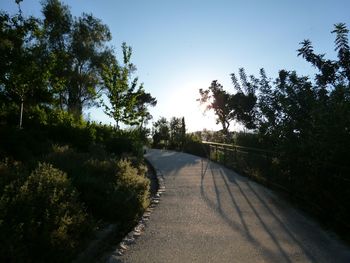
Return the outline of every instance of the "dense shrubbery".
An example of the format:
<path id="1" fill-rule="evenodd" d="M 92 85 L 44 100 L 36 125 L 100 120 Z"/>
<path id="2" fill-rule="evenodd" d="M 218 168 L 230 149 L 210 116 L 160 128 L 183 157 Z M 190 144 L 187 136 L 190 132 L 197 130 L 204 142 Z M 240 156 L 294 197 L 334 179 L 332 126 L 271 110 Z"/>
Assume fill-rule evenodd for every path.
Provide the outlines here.
<path id="1" fill-rule="evenodd" d="M 193 135 L 187 135 L 186 138 L 186 142 L 185 140 L 183 151 L 187 153 L 203 157 L 207 157 L 209 150 L 207 146 L 208 145 L 203 144 L 200 138 Z"/>
<path id="2" fill-rule="evenodd" d="M 49 151 L 51 147 L 46 135 L 45 131 L 39 130 L 22 130 L 15 127 L 5 126 L 0 126 L 0 158 L 12 158 L 16 160 L 29 162 L 31 160 Z"/>
<path id="3" fill-rule="evenodd" d="M 71 15 L 70 8 L 58 0 L 42 1 L 42 17 L 25 17 L 20 6 L 22 1 L 16 1 L 19 12 L 13 15 L 4 11 L 0 12 L 0 31 L 1 35 L 0 58 L 0 142 L 0 167 L 0 235 L 1 239 L 0 260 L 8 262 L 67 261 L 78 252 L 86 235 L 100 222 L 120 223 L 119 231 L 124 231 L 144 209 L 148 202 L 149 183 L 141 164 L 143 157 L 142 147 L 148 131 L 142 127 L 151 117 L 147 107 L 156 105 L 156 101 L 133 76 L 136 68 L 131 62 L 132 49 L 123 43 L 123 64 L 118 60 L 113 49 L 109 44 L 111 37 L 108 27 L 91 14 L 83 14 L 78 17 Z M 105 112 L 116 121 L 116 127 L 93 123 L 82 119 L 83 108 L 104 105 Z M 120 123 L 137 127 L 133 130 L 123 131 L 118 128 Z M 106 94 L 110 104 L 100 100 L 102 93 Z"/>
<path id="4" fill-rule="evenodd" d="M 246 147 L 261 148 L 265 148 L 268 147 L 264 145 L 262 140 L 261 135 L 254 133 L 241 132 L 237 132 L 234 136 L 234 144 Z"/>
<path id="5" fill-rule="evenodd" d="M 82 203 L 78 199 L 78 194 L 67 177 L 64 173 L 48 164 L 41 164 L 26 178 L 14 177 L 12 181 L 6 184 L 2 185 L 2 190 L 0 202 L 0 236 L 2 245 L 0 249 L 1 261 L 6 262 L 16 261 L 19 262 L 37 261 L 44 262 L 46 261 L 55 262 L 67 261 L 74 255 L 74 251 L 78 247 L 91 231 L 91 225 Z M 7 173 L 13 172 L 8 169 Z"/>
<path id="6" fill-rule="evenodd" d="M 27 161 L 35 157 L 39 157 L 51 151 L 51 144 L 69 145 L 78 150 L 86 152 L 94 145 L 99 145 L 115 155 L 120 156 L 131 155 L 142 159 L 142 147 L 146 140 L 146 135 L 143 130 L 117 130 L 111 126 L 92 123 L 80 119 L 76 120 L 73 116 L 63 111 L 37 107 L 32 111 L 36 114 L 26 114 L 30 119 L 26 128 L 21 129 L 8 125 L 0 125 L 0 157 L 11 157 L 17 160 Z M 8 123 L 7 119 L 3 120 Z"/>
<path id="7" fill-rule="evenodd" d="M 302 57 L 316 69 L 317 73 L 313 76 L 301 76 L 294 71 L 280 70 L 278 76 L 274 79 L 270 79 L 262 68 L 259 76 L 247 75 L 243 68 L 239 70 L 239 75 L 230 74 L 236 93 L 232 94 L 225 91 L 215 80 L 207 90 L 200 90 L 200 101 L 208 103 L 207 109 L 214 111 L 218 121 L 222 123 L 223 131 L 227 130 L 230 120 L 236 120 L 249 129 L 251 133 L 237 135 L 236 143 L 243 146 L 263 148 L 270 151 L 258 154 L 251 148 L 248 153 L 243 150 L 235 158 L 235 163 L 234 167 L 244 171 L 253 176 L 259 175 L 271 184 L 279 185 L 290 193 L 292 197 L 309 210 L 316 214 L 329 224 L 350 231 L 350 203 L 349 180 L 350 168 L 349 164 L 350 156 L 350 67 L 349 28 L 343 23 L 335 24 L 332 32 L 335 36 L 335 47 L 336 57 L 328 59 L 325 54 L 317 54 L 310 40 L 304 40 L 298 50 L 298 56 Z M 217 154 L 217 160 L 226 160 L 221 149 Z"/>
<path id="8" fill-rule="evenodd" d="M 66 172 L 74 184 L 81 194 L 81 198 L 87 206 L 88 209 L 95 218 L 102 218 L 106 220 L 125 222 L 134 220 L 137 216 L 147 205 L 149 190 L 149 180 L 144 177 L 145 171 L 142 165 L 138 165 L 135 169 L 129 161 L 122 160 L 95 158 L 91 155 L 86 153 L 79 153 L 67 147 L 59 147 L 56 151 L 50 154 L 46 159 L 46 161 Z"/>
<path id="9" fill-rule="evenodd" d="M 67 113 L 50 109 L 36 108 L 31 117 L 31 123 L 24 130 L 8 125 L 0 125 L 0 157 L 6 161 L 0 164 L 0 235 L 2 244 L 0 261 L 46 261 L 58 255 L 59 261 L 69 261 L 81 248 L 87 236 L 92 235 L 92 230 L 98 221 L 113 222 L 129 227 L 148 205 L 149 195 L 149 181 L 145 176 L 145 170 L 142 165 L 142 147 L 144 140 L 139 131 L 117 131 L 112 127 L 74 119 Z M 137 160 L 132 163 L 120 158 L 129 158 Z M 38 166 L 38 162 L 49 163 Z"/>

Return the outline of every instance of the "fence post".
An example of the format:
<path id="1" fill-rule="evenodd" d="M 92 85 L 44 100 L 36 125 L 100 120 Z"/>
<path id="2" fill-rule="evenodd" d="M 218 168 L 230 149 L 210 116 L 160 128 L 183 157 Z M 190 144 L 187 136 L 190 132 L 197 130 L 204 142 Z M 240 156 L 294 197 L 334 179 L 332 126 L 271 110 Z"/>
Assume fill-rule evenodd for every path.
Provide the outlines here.
<path id="1" fill-rule="evenodd" d="M 234 146 L 234 155 L 236 166 L 238 166 L 237 155 L 237 148 L 238 147 Z"/>
<path id="2" fill-rule="evenodd" d="M 227 153 L 226 149 L 227 149 L 225 145 L 223 148 L 223 155 L 224 153 L 223 160 L 225 166 L 226 164 L 226 153 Z"/>

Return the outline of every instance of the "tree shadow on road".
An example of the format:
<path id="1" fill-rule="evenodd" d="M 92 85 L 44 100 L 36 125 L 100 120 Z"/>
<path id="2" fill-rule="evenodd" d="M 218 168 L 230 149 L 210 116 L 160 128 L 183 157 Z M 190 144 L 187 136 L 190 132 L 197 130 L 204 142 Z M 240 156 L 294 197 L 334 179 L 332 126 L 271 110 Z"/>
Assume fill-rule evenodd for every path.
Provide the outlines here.
<path id="1" fill-rule="evenodd" d="M 199 189 L 199 194 L 207 206 L 216 212 L 231 229 L 240 235 L 252 245 L 258 249 L 269 262 L 291 262 L 296 258 L 300 258 L 309 262 L 318 262 L 314 255 L 320 255 L 330 259 L 337 255 L 335 247 L 329 248 L 332 242 L 323 236 L 320 231 L 313 235 L 313 228 L 302 226 L 306 222 L 300 214 L 295 221 L 294 215 L 298 215 L 288 206 L 284 206 L 283 202 L 270 202 L 270 191 L 252 182 L 248 178 L 238 175 L 234 172 L 220 165 L 203 158 L 187 154 L 169 151 L 154 151 L 149 153 L 150 159 L 157 163 L 157 167 L 165 174 L 165 182 L 176 182 L 177 178 L 186 178 L 186 174 L 190 174 L 189 178 L 194 179 L 196 175 L 200 176 Z M 175 183 L 174 191 L 183 187 L 187 187 L 186 182 L 196 182 L 179 180 L 180 184 Z"/>
<path id="2" fill-rule="evenodd" d="M 275 251 L 266 247 L 266 245 L 261 242 L 249 228 L 240 204 L 236 197 L 243 197 L 243 199 L 253 213 L 262 228 L 277 249 L 279 256 L 283 258 L 285 262 L 292 262 L 288 254 L 282 246 L 280 240 L 270 228 L 254 205 L 252 200 L 248 196 L 255 195 L 257 201 L 268 211 L 269 215 L 277 221 L 283 231 L 288 235 L 290 240 L 297 245 L 309 262 L 316 262 L 315 258 L 310 253 L 303 245 L 277 216 L 271 209 L 267 203 L 259 196 L 256 190 L 249 184 L 249 180 L 236 175 L 232 172 L 229 173 L 220 166 L 202 158 L 201 171 L 201 184 L 200 189 L 201 195 L 206 203 L 209 207 L 216 210 L 224 221 L 234 230 L 239 233 L 254 246 L 257 246 L 263 249 L 263 253 L 269 260 L 278 262 L 278 256 Z M 238 215 L 239 220 L 233 220 L 221 206 L 221 200 L 223 195 L 228 195 L 235 213 Z M 216 200 L 211 199 L 209 195 L 205 192 L 209 185 L 205 185 L 205 177 L 208 176 L 212 181 Z M 248 185 L 244 189 L 241 184 Z M 239 191 L 233 192 L 232 187 Z"/>

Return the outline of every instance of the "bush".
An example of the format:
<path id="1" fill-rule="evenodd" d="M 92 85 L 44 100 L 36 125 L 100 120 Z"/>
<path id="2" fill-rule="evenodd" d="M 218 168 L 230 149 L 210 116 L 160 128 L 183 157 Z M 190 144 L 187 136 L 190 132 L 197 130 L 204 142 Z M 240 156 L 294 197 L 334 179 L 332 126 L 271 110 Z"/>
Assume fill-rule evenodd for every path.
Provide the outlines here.
<path id="1" fill-rule="evenodd" d="M 43 155 L 50 150 L 51 146 L 44 131 L 39 131 L 19 129 L 14 127 L 7 127 L 0 127 L 0 158 L 7 158 L 9 157 L 19 161 L 23 161 L 27 162 L 33 159 Z"/>
<path id="2" fill-rule="evenodd" d="M 6 262 L 56 262 L 69 261 L 76 250 L 91 230 L 87 215 L 82 205 L 78 200 L 77 193 L 64 173 L 48 164 L 39 164 L 39 165 L 23 183 L 16 180 L 5 186 L 3 193 L 0 200 L 0 234 L 1 244 L 0 253 L 1 261 Z"/>
<path id="3" fill-rule="evenodd" d="M 141 164 L 135 164 L 134 168 L 129 161 L 122 160 L 118 161 L 112 158 L 107 159 L 95 158 L 91 158 L 91 155 L 83 153 L 78 153 L 66 146 L 61 148 L 57 146 L 53 148 L 55 152 L 50 154 L 45 160 L 66 172 L 71 179 L 73 184 L 79 190 L 81 200 L 85 203 L 90 213 L 97 219 L 102 219 L 115 222 L 124 222 L 134 220 L 143 210 L 148 205 L 149 181 L 145 176 L 146 169 Z"/>
<path id="4" fill-rule="evenodd" d="M 119 130 L 121 131 L 118 131 L 114 132 L 113 136 L 109 137 L 111 138 L 105 142 L 106 148 L 109 152 L 116 154 L 118 156 L 124 156 L 126 155 L 131 156 L 135 156 L 139 159 L 143 157 L 143 145 L 146 141 L 141 138 L 141 133 L 136 130 L 124 131 Z"/>
<path id="5" fill-rule="evenodd" d="M 87 160 L 84 165 L 83 173 L 75 180 L 77 187 L 81 192 L 82 198 L 94 216 L 98 218 L 102 218 L 109 221 L 125 222 L 132 221 L 139 216 L 148 205 L 149 197 L 149 180 L 135 168 L 131 166 L 130 161 L 100 160 Z"/>
<path id="6" fill-rule="evenodd" d="M 264 148 L 261 141 L 259 134 L 253 133 L 241 132 L 237 132 L 235 135 L 235 144 L 240 146 L 258 148 Z"/>
<path id="7" fill-rule="evenodd" d="M 6 186 L 14 181 L 18 181 L 23 183 L 24 181 L 28 176 L 28 174 L 25 168 L 20 162 L 16 162 L 5 159 L 5 161 L 1 162 L 0 163 L 0 196 L 2 195 L 4 191 Z"/>
<path id="8" fill-rule="evenodd" d="M 74 184 L 75 177 L 80 174 L 85 172 L 82 171 L 84 162 L 89 159 L 89 153 L 80 153 L 66 145 L 63 146 L 55 145 L 53 147 L 53 151 L 47 155 L 44 159 L 44 161 L 50 163 L 55 167 L 65 172 Z"/>
<path id="9" fill-rule="evenodd" d="M 184 152 L 202 157 L 208 157 L 209 151 L 209 149 L 208 145 L 202 143 L 199 138 L 196 137 L 191 135 L 188 135 L 186 139 L 186 141 L 184 145 Z"/>
<path id="10" fill-rule="evenodd" d="M 149 197 L 150 183 L 148 179 L 144 176 L 144 173 L 146 170 L 144 166 L 138 169 L 132 167 L 129 161 L 120 160 L 117 165 L 118 169 L 117 186 L 117 192 L 119 195 L 124 197 L 123 200 L 119 201 L 119 211 L 123 211 L 124 218 L 129 219 L 134 219 L 141 214 L 144 210 L 149 204 Z M 143 174 L 138 174 L 142 170 Z"/>
<path id="11" fill-rule="evenodd" d="M 67 112 L 59 111 L 53 111 L 51 116 L 50 116 L 48 125 L 44 127 L 48 132 L 50 139 L 57 143 L 69 144 L 78 149 L 82 151 L 87 151 L 92 143 L 95 141 L 95 130 L 93 126 L 86 125 L 88 124 L 82 120 L 75 120 L 73 116 Z"/>

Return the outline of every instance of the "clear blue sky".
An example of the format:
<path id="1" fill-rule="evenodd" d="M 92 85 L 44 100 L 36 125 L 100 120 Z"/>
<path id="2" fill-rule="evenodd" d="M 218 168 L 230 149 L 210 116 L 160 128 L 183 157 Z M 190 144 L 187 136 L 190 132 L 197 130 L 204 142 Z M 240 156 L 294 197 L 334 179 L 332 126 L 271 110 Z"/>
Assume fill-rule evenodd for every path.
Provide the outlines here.
<path id="1" fill-rule="evenodd" d="M 243 66 L 248 73 L 257 74 L 260 68 L 264 67 L 268 75 L 274 78 L 280 69 L 296 70 L 301 74 L 311 74 L 313 71 L 310 65 L 297 56 L 297 50 L 301 41 L 307 38 L 312 40 L 316 51 L 334 57 L 333 46 L 334 37 L 330 33 L 335 23 L 343 22 L 350 26 L 350 1 L 346 0 L 234 0 L 229 1 L 219 0 L 124 0 L 64 0 L 71 8 L 73 15 L 78 16 L 83 12 L 92 13 L 108 25 L 113 35 L 112 45 L 119 48 L 123 40 L 133 47 L 133 60 L 138 69 L 137 74 L 147 90 L 158 99 L 158 105 L 150 110 L 155 120 L 162 116 L 169 118 L 173 116 L 185 116 L 187 126 L 189 131 L 199 130 L 203 128 L 218 129 L 212 116 L 203 117 L 196 98 L 198 98 L 198 89 L 208 87 L 212 80 L 217 79 L 228 90 L 233 92 L 229 74 L 236 71 Z M 22 4 L 23 12 L 27 15 L 40 15 L 40 0 L 24 0 Z M 0 0 L 0 9 L 13 13 L 17 10 L 13 0 Z M 100 110 L 89 110 L 91 119 L 109 123 L 110 121 Z"/>

